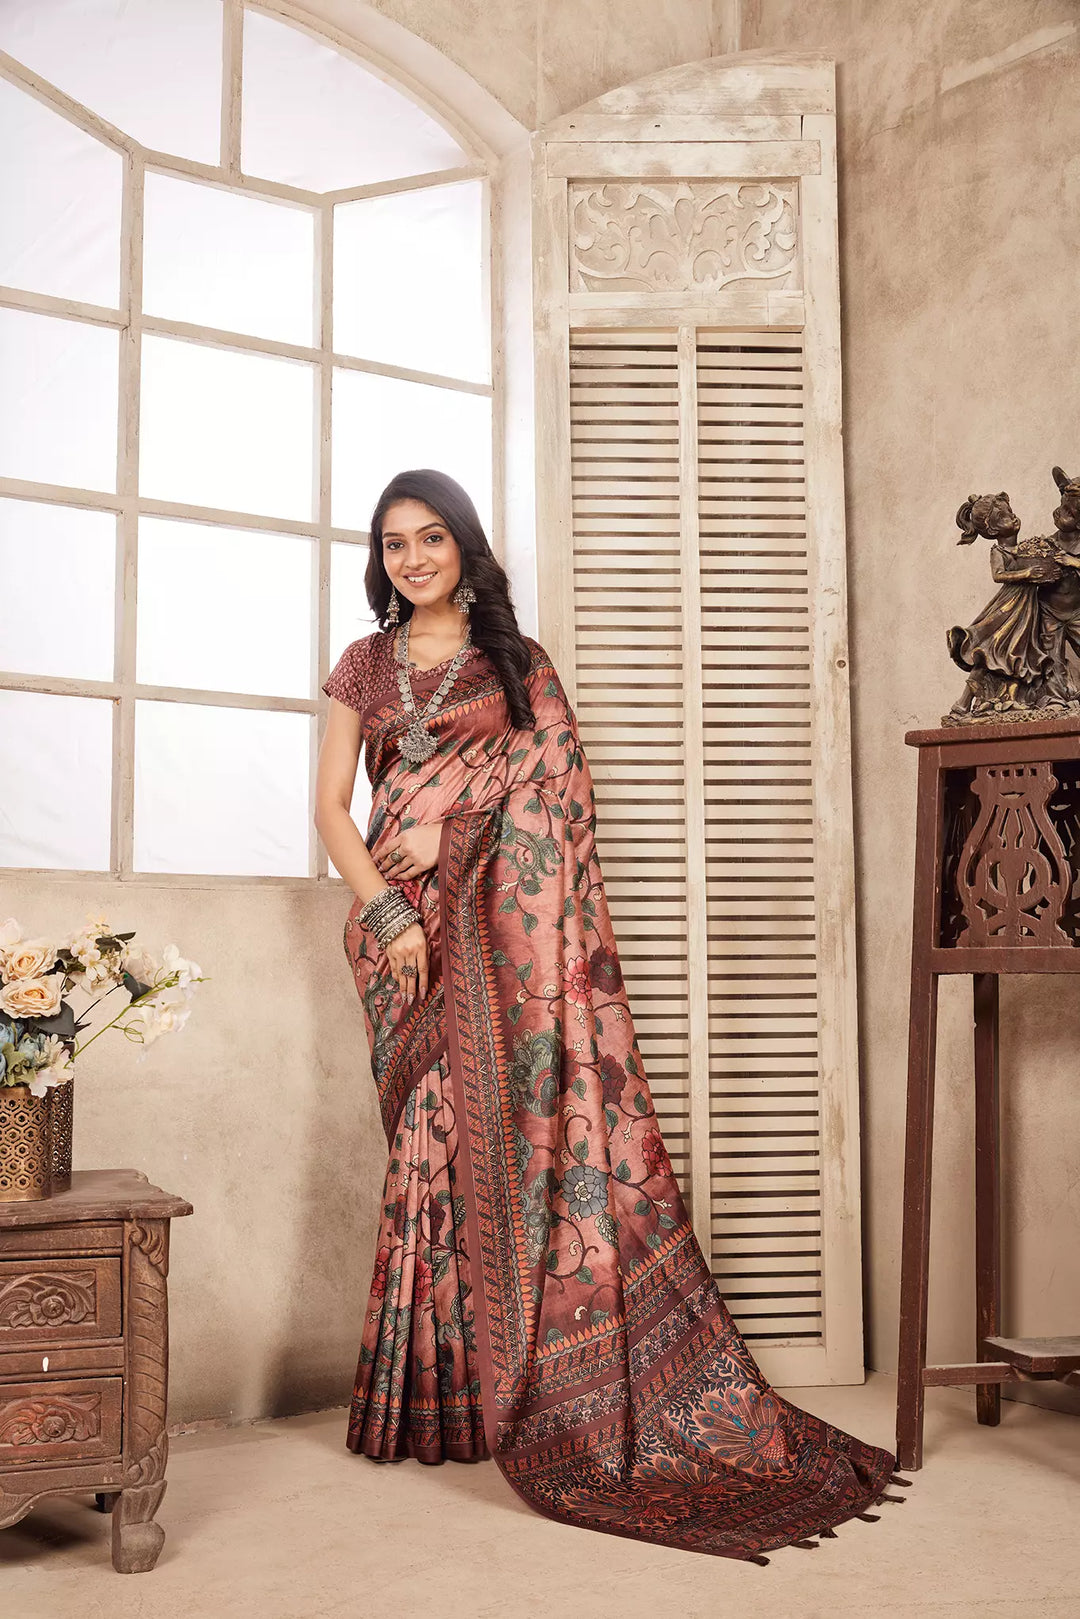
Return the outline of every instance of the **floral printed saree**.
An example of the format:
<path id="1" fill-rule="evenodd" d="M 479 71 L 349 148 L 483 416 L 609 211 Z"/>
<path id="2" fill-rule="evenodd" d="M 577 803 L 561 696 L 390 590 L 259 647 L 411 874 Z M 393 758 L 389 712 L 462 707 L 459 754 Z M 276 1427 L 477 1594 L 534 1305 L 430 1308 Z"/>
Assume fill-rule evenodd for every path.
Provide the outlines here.
<path id="1" fill-rule="evenodd" d="M 881 1500 L 896 1459 L 785 1401 L 766 1381 L 725 1307 L 694 1235 L 658 1125 L 622 977 L 596 849 L 594 789 L 573 713 L 551 660 L 534 640 L 528 685 L 536 729 L 514 729 L 494 667 L 480 649 L 472 650 L 433 729 L 438 751 L 422 765 L 403 761 L 398 743 L 407 723 L 393 674 L 392 634 L 377 633 L 348 647 L 323 689 L 359 710 L 373 798 L 366 843 L 372 852 L 416 823 L 442 821 L 437 868 L 400 885 L 421 915 L 430 950 L 429 993 L 408 1007 L 353 903 L 343 941 L 362 1004 L 389 1152 L 375 1264 L 348 1427 L 348 1447 L 375 1458 L 473 1459 L 491 1455 L 515 1490 L 538 1511 L 569 1523 L 701 1552 L 764 1561 L 768 1549 L 809 1540 Z M 412 672 L 419 707 L 445 670 Z"/>

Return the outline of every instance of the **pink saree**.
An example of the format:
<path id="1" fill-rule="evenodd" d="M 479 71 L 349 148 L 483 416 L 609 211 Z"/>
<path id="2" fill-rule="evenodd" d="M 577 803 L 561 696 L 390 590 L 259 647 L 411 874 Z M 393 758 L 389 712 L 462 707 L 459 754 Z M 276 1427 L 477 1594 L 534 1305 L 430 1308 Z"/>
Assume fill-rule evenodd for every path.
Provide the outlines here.
<path id="1" fill-rule="evenodd" d="M 696 1240 L 661 1137 L 626 995 L 594 840 L 594 790 L 573 714 L 551 660 L 534 640 L 528 686 L 537 728 L 513 729 L 496 672 L 483 651 L 473 649 L 437 722 L 438 751 L 419 766 L 400 758 L 405 718 L 393 675 L 392 635 L 377 632 L 347 649 L 323 689 L 360 710 L 373 802 L 366 843 L 372 851 L 415 823 L 443 822 L 437 868 L 401 886 L 420 912 L 430 948 L 431 980 L 427 997 L 407 1008 L 372 937 L 349 911 L 343 941 L 362 1003 L 389 1151 L 377 1249 L 348 1428 L 348 1447 L 375 1458 L 474 1459 L 492 1455 L 511 1485 L 534 1509 L 564 1522 L 711 1554 L 763 1561 L 768 1550 L 823 1534 L 882 1499 L 896 1459 L 789 1403 L 769 1386 L 728 1313 Z M 419 704 L 442 676 L 443 666 L 413 677 Z"/>

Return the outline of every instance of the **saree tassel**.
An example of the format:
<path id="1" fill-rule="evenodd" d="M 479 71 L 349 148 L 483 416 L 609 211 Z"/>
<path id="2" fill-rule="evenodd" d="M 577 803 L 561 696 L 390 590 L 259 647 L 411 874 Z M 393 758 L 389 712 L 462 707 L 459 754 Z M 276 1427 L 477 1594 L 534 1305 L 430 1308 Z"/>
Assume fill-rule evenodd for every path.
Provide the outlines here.
<path id="1" fill-rule="evenodd" d="M 864 1521 L 873 1522 L 880 1521 L 880 1515 L 865 1513 L 861 1513 L 856 1515 L 854 1515 Z"/>
<path id="2" fill-rule="evenodd" d="M 800 1549 L 818 1549 L 818 1542 L 811 1539 L 803 1539 L 790 1543 L 791 1545 Z"/>
<path id="3" fill-rule="evenodd" d="M 897 1504 L 905 1504 L 906 1498 L 902 1496 L 892 1495 L 883 1492 L 877 1499 L 879 1503 L 886 1502 Z"/>
<path id="4" fill-rule="evenodd" d="M 754 1555 L 745 1560 L 760 1566 L 765 1566 L 769 1565 L 770 1561 L 769 1557 L 764 1555 Z"/>
<path id="5" fill-rule="evenodd" d="M 827 1527 L 818 1532 L 822 1538 L 838 1538 L 835 1531 L 832 1527 Z"/>
<path id="6" fill-rule="evenodd" d="M 891 1483 L 905 1487 L 910 1487 L 914 1481 L 904 1477 L 899 1473 L 893 1473 L 890 1478 Z"/>

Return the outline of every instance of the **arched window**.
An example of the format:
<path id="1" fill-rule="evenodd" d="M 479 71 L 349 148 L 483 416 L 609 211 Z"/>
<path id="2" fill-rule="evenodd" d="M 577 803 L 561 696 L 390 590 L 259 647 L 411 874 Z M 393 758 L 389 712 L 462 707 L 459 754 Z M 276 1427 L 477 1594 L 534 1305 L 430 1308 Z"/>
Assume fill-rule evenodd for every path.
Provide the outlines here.
<path id="1" fill-rule="evenodd" d="M 223 0 L 6 0 L 0 15 L 0 721 L 7 764 L 0 828 L 0 867 L 152 878 L 326 879 L 328 859 L 311 826 L 312 775 L 325 703 L 318 686 L 346 643 L 371 629 L 362 582 L 370 511 L 383 482 L 403 465 L 437 465 L 462 480 L 492 522 L 492 400 L 487 162 L 467 136 L 328 35 L 315 34 L 291 9 Z M 366 779 L 360 770 L 356 812 L 364 824 Z"/>

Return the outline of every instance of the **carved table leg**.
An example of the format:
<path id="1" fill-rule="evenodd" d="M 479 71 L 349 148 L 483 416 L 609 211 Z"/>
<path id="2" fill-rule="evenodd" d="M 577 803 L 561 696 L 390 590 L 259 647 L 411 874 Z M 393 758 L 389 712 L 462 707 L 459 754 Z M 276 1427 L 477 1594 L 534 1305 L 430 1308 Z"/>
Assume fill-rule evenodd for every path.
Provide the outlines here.
<path id="1" fill-rule="evenodd" d="M 146 1572 L 154 1567 L 164 1541 L 164 1530 L 153 1519 L 166 1489 L 166 1480 L 155 1484 L 123 1489 L 112 1512 L 112 1560 L 115 1571 L 122 1573 Z"/>
<path id="2" fill-rule="evenodd" d="M 984 1350 L 984 1338 L 1000 1333 L 1000 1203 L 999 1134 L 998 1025 L 999 980 L 996 974 L 973 974 L 975 1041 L 975 1204 L 977 1360 L 1000 1359 L 998 1352 Z M 1001 1384 L 976 1384 L 977 1419 L 981 1424 L 996 1425 L 1000 1422 Z"/>

